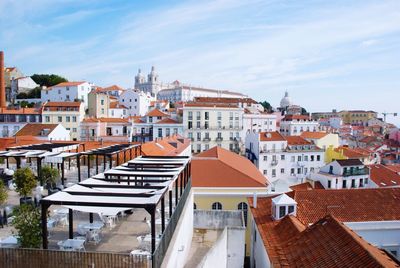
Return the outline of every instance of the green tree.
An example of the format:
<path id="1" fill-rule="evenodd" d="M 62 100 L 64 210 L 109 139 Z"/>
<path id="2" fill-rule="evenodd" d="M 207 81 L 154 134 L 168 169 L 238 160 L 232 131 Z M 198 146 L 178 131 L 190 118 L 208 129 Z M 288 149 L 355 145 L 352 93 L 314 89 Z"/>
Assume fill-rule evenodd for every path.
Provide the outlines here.
<path id="1" fill-rule="evenodd" d="M 55 186 L 56 182 L 56 181 L 59 176 L 58 170 L 47 165 L 41 168 L 41 175 L 42 183 L 46 183 L 48 187 L 48 188 L 52 188 Z"/>
<path id="2" fill-rule="evenodd" d="M 24 100 L 25 101 L 21 101 L 19 104 L 21 108 L 32 108 L 34 107 L 34 103 L 33 102 L 29 102 Z"/>
<path id="3" fill-rule="evenodd" d="M 22 204 L 22 205 L 14 209 L 13 214 L 14 218 L 12 222 L 13 226 L 17 231 L 18 235 L 18 239 L 19 245 L 23 248 L 40 248 L 42 241 L 41 217 L 41 213 L 39 209 L 29 204 Z"/>
<path id="4" fill-rule="evenodd" d="M 264 110 L 268 112 L 272 112 L 272 107 L 269 102 L 265 101 L 259 103 L 264 107 Z"/>
<path id="5" fill-rule="evenodd" d="M 58 75 L 52 74 L 35 74 L 30 77 L 35 81 L 35 82 L 41 86 L 43 86 L 50 87 L 58 84 L 64 82 L 68 82 L 68 80 Z"/>
<path id="6" fill-rule="evenodd" d="M 0 206 L 4 205 L 7 200 L 8 196 L 8 193 L 6 188 L 2 180 L 0 180 Z"/>
<path id="7" fill-rule="evenodd" d="M 31 195 L 32 191 L 36 186 L 37 182 L 35 176 L 30 168 L 26 167 L 27 168 L 21 168 L 17 170 L 14 174 L 14 181 L 16 186 L 16 190 L 22 197 L 26 197 L 29 195 Z"/>

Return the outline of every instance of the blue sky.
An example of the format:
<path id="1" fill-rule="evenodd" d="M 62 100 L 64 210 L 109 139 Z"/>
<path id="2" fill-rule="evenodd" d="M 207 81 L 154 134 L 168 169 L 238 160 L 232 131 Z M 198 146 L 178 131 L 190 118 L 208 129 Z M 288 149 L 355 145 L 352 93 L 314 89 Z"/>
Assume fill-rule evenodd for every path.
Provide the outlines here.
<path id="1" fill-rule="evenodd" d="M 377 111 L 400 112 L 400 0 L 327 1 L 323 0 L 291 1 L 280 0 L 162 1 L 112 1 L 32 0 L 28 1 L 0 0 L 0 48 L 6 51 L 6 64 L 18 66 L 25 74 L 42 73 L 54 73 L 62 75 L 71 80 L 87 80 L 101 86 L 116 84 L 131 88 L 138 68 L 147 73 L 154 64 L 164 82 L 177 80 L 199 86 L 227 89 L 244 92 L 257 100 L 267 100 L 277 106 L 285 90 L 289 91 L 293 101 L 311 111 L 328 111 L 332 109 L 372 109 Z M 400 126 L 400 118 L 390 120 Z"/>

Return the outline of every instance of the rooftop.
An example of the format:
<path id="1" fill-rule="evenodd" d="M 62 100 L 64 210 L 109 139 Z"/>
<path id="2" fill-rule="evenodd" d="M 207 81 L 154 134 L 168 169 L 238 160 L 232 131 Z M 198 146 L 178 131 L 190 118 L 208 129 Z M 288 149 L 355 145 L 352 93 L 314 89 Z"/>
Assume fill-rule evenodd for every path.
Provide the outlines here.
<path id="1" fill-rule="evenodd" d="M 193 157 L 192 164 L 192 181 L 193 187 L 267 187 L 268 182 L 265 176 L 247 159 L 237 154 L 216 146 Z"/>
<path id="2" fill-rule="evenodd" d="M 15 136 L 47 136 L 59 125 L 57 124 L 47 124 L 35 123 L 37 124 L 28 123 L 15 134 Z M 47 130 L 46 132 L 44 131 Z"/>
<path id="3" fill-rule="evenodd" d="M 277 131 L 273 132 L 261 132 L 259 133 L 260 141 L 286 141 L 286 139 Z"/>
<path id="4" fill-rule="evenodd" d="M 63 82 L 58 84 L 52 87 L 60 87 L 75 86 L 81 85 L 82 84 L 87 82 L 84 81 L 79 81 L 75 82 Z"/>
<path id="5" fill-rule="evenodd" d="M 358 159 L 346 159 L 342 160 L 336 160 L 340 166 L 344 167 L 349 166 L 361 166 L 364 164 Z"/>
<path id="6" fill-rule="evenodd" d="M 289 146 L 290 145 L 309 145 L 313 144 L 300 136 L 286 136 L 285 138 L 287 141 Z"/>
<path id="7" fill-rule="evenodd" d="M 155 117 L 167 117 L 168 115 L 162 112 L 158 109 L 154 109 L 150 111 L 146 114 L 146 116 Z"/>
<path id="8" fill-rule="evenodd" d="M 324 132 L 318 132 L 304 131 L 306 132 L 302 132 L 300 136 L 305 139 L 320 139 L 324 137 L 330 133 Z"/>
<path id="9" fill-rule="evenodd" d="M 370 179 L 379 187 L 400 187 L 400 175 L 395 171 L 384 165 L 378 164 L 374 165 L 369 165 L 370 171 Z"/>

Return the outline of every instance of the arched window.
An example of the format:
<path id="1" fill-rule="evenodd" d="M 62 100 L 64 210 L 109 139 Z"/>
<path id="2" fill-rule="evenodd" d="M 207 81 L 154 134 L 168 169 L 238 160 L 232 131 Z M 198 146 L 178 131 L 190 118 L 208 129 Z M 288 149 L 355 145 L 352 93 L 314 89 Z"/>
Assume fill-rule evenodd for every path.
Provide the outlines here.
<path id="1" fill-rule="evenodd" d="M 195 209 L 196 211 L 197 207 L 196 203 L 193 203 L 193 209 Z"/>
<path id="2" fill-rule="evenodd" d="M 247 226 L 247 222 L 248 210 L 248 205 L 244 202 L 242 202 L 238 204 L 238 210 L 241 210 L 243 213 L 244 218 L 245 226 Z"/>
<path id="3" fill-rule="evenodd" d="M 222 210 L 222 204 L 219 202 L 214 202 L 212 205 L 212 210 Z"/>

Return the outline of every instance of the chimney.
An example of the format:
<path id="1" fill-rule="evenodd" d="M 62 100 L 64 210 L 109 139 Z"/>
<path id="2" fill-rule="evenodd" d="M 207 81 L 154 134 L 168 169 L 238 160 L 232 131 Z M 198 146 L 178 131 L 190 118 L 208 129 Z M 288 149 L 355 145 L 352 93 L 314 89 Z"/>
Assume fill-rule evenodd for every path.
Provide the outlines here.
<path id="1" fill-rule="evenodd" d="M 4 70 L 4 52 L 2 51 L 0 51 L 0 107 L 5 108 L 6 108 L 6 104 L 5 87 Z"/>

